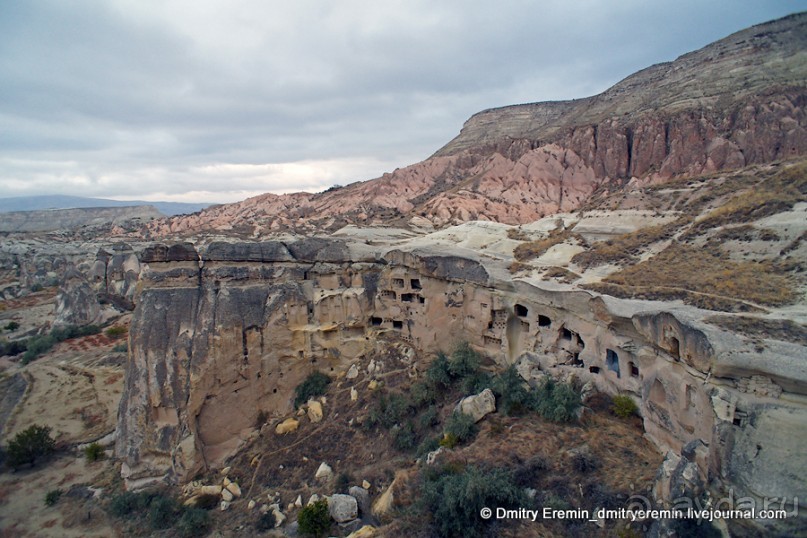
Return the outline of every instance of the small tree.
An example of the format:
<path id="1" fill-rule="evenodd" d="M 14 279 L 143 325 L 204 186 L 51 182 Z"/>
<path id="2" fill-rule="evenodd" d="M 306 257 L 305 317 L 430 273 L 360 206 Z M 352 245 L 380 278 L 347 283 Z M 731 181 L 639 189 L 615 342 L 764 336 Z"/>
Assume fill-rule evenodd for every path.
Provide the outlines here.
<path id="1" fill-rule="evenodd" d="M 26 464 L 34 465 L 36 461 L 49 455 L 55 450 L 55 441 L 50 435 L 51 427 L 34 425 L 17 434 L 9 443 L 6 451 L 9 465 L 16 468 L 21 465 Z"/>
<path id="2" fill-rule="evenodd" d="M 97 461 L 103 458 L 104 454 L 104 450 L 102 446 L 98 443 L 94 442 L 84 448 L 84 452 L 87 463 L 91 463 Z"/>
<path id="3" fill-rule="evenodd" d="M 313 397 L 319 396 L 324 394 L 331 380 L 326 374 L 317 371 L 311 374 L 299 385 L 295 388 L 295 398 L 294 402 L 295 408 L 299 407 Z"/>
<path id="4" fill-rule="evenodd" d="M 299 529 L 301 533 L 313 536 L 321 536 L 329 530 L 331 523 L 327 500 L 322 499 L 305 507 L 299 512 L 298 519 Z"/>
<path id="5" fill-rule="evenodd" d="M 618 416 L 622 418 L 627 418 L 638 413 L 638 408 L 632 397 L 625 395 L 615 395 L 612 399 L 611 411 Z"/>

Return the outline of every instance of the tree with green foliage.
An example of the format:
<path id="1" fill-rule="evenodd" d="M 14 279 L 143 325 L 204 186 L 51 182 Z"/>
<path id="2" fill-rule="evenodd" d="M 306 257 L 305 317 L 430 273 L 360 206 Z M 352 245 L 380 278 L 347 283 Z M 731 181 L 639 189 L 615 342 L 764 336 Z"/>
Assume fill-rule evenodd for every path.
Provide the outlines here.
<path id="1" fill-rule="evenodd" d="M 304 404 L 310 399 L 324 394 L 331 380 L 327 375 L 318 371 L 311 374 L 299 385 L 295 388 L 295 398 L 294 403 L 296 409 Z"/>
<path id="2" fill-rule="evenodd" d="M 324 535 L 331 528 L 331 520 L 329 512 L 327 500 L 323 499 L 306 506 L 301 509 L 298 516 L 299 531 L 304 534 L 317 537 Z"/>
<path id="3" fill-rule="evenodd" d="M 625 395 L 615 395 L 612 399 L 611 411 L 618 416 L 622 418 L 627 418 L 638 413 L 638 408 L 632 397 Z"/>
<path id="4" fill-rule="evenodd" d="M 510 366 L 492 379 L 492 389 L 496 397 L 498 410 L 509 416 L 521 414 L 527 411 L 534 403 L 534 395 L 527 387 L 525 382 L 516 369 L 514 365 Z"/>
<path id="5" fill-rule="evenodd" d="M 55 449 L 55 440 L 50 436 L 51 428 L 46 426 L 34 425 L 19 433 L 9 442 L 6 451 L 7 460 L 9 465 L 15 468 L 25 464 L 35 465 L 36 461 L 46 457 L 53 453 Z"/>

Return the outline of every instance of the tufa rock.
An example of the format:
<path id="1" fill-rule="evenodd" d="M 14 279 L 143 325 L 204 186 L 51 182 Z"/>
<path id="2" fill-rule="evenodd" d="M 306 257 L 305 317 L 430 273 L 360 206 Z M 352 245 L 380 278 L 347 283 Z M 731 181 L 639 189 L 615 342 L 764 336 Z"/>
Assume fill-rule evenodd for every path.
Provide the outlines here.
<path id="1" fill-rule="evenodd" d="M 359 514 L 362 516 L 370 515 L 370 511 L 371 507 L 370 502 L 370 497 L 368 491 L 364 488 L 357 486 L 351 486 L 348 491 L 349 495 L 355 498 L 358 504 Z"/>
<path id="2" fill-rule="evenodd" d="M 276 428 L 276 432 L 278 435 L 282 435 L 296 431 L 299 426 L 299 421 L 293 418 L 289 418 L 278 424 Z"/>
<path id="3" fill-rule="evenodd" d="M 454 410 L 472 416 L 474 421 L 478 422 L 488 414 L 496 411 L 496 404 L 495 397 L 491 389 L 487 388 L 477 395 L 472 395 L 462 399 Z"/>
<path id="4" fill-rule="evenodd" d="M 323 417 L 323 409 L 322 405 L 319 401 L 313 400 L 309 400 L 307 406 L 307 415 L 309 420 L 313 423 L 318 423 L 322 421 Z"/>
<path id="5" fill-rule="evenodd" d="M 338 523 L 343 523 L 354 520 L 358 517 L 358 502 L 352 495 L 334 494 L 328 498 L 328 506 L 331 517 Z"/>
<path id="6" fill-rule="evenodd" d="M 332 468 L 327 464 L 323 461 L 317 470 L 315 474 L 315 478 L 327 480 L 331 478 L 333 474 Z"/>

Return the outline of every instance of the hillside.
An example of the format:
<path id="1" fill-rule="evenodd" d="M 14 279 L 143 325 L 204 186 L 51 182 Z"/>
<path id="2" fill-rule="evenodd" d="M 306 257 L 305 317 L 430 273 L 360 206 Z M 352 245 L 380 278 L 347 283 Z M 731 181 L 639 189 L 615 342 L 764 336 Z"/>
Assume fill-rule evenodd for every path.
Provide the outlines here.
<path id="1" fill-rule="evenodd" d="M 467 121 L 459 136 L 426 160 L 372 180 L 317 194 L 262 195 L 237 203 L 211 208 L 194 215 L 149 223 L 147 235 L 160 237 L 222 231 L 252 238 L 274 231 L 334 231 L 345 225 L 394 225 L 428 230 L 478 219 L 514 224 L 526 223 L 554 213 L 574 210 L 585 204 L 595 192 L 620 190 L 625 185 L 663 182 L 673 177 L 712 172 L 796 157 L 807 152 L 807 131 L 804 105 L 807 95 L 807 16 L 803 13 L 747 29 L 675 60 L 639 71 L 598 96 L 571 101 L 518 105 L 480 112 Z"/>

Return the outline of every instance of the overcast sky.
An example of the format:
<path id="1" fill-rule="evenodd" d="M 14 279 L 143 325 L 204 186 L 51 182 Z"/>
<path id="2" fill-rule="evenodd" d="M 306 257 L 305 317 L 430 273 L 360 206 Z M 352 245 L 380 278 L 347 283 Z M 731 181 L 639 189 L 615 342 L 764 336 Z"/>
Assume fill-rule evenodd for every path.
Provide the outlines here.
<path id="1" fill-rule="evenodd" d="M 59 194 L 150 200 L 230 202 L 265 192 L 316 191 L 333 185 L 368 179 L 424 159 L 457 135 L 467 117 L 483 109 L 518 103 L 577 98 L 598 93 L 637 70 L 696 49 L 740 29 L 803 9 L 804 2 L 773 0 L 678 0 L 522 1 L 268 0 L 0 0 L 0 196 Z"/>

